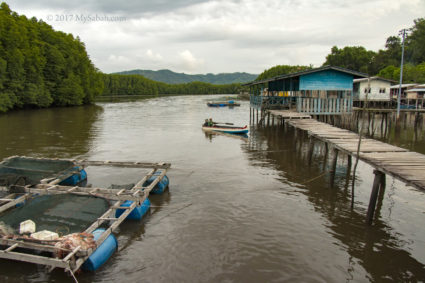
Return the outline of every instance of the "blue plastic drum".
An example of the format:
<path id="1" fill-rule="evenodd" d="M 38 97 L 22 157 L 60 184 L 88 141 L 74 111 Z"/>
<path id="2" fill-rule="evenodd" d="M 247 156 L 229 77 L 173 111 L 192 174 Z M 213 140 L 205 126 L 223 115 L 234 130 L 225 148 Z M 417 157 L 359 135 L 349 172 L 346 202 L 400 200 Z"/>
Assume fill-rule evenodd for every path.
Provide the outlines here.
<path id="1" fill-rule="evenodd" d="M 95 271 L 105 263 L 112 255 L 117 249 L 118 243 L 114 235 L 110 234 L 106 239 L 90 256 L 84 263 L 82 266 L 83 270 L 91 271 Z M 95 230 L 92 234 L 94 235 L 94 239 L 97 240 L 101 235 L 106 230 L 101 228 Z"/>
<path id="2" fill-rule="evenodd" d="M 148 198 L 146 198 L 142 204 L 138 206 L 128 215 L 126 219 L 138 220 L 142 219 L 143 215 L 145 215 L 148 210 L 149 210 L 150 206 L 150 202 Z M 124 207 L 128 207 L 134 202 L 132 201 L 126 200 L 121 206 Z M 115 215 L 117 218 L 126 210 L 124 209 L 117 209 Z"/>

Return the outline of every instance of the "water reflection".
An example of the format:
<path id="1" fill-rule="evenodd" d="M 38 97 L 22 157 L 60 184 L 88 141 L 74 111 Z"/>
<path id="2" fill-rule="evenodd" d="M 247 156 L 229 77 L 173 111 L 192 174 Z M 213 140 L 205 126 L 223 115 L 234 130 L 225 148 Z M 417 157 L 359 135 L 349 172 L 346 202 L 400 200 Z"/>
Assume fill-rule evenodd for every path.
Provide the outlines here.
<path id="1" fill-rule="evenodd" d="M 92 105 L 87 106 L 64 108 L 56 108 L 29 110 L 12 111 L 8 113 L 0 115 L 0 128 L 2 132 L 0 142 L 0 159 L 14 155 L 21 155 L 51 157 L 72 157 L 78 155 L 85 154 L 90 148 L 91 143 L 96 134 L 92 130 L 94 121 L 95 123 L 103 111 L 101 106 Z"/>
<path id="2" fill-rule="evenodd" d="M 246 134 L 234 134 L 230 133 L 214 132 L 208 132 L 204 131 L 205 137 L 207 139 L 210 141 L 211 141 L 218 136 L 223 136 L 231 138 L 238 139 L 245 141 L 248 141 L 248 135 Z"/>
<path id="3" fill-rule="evenodd" d="M 325 156 L 326 149 L 323 143 L 315 143 L 312 157 L 308 155 L 309 139 L 302 132 L 289 127 L 273 126 L 264 128 L 259 127 L 251 133 L 253 137 L 248 144 L 241 145 L 248 154 L 249 159 L 253 166 L 271 167 L 281 172 L 281 181 L 299 188 L 298 192 L 304 194 L 313 205 L 315 209 L 329 221 L 327 225 L 333 237 L 339 241 L 339 245 L 349 253 L 351 268 L 357 263 L 362 265 L 370 276 L 367 280 L 376 281 L 425 281 L 425 270 L 424 265 L 416 260 L 405 248 L 412 243 L 406 242 L 401 234 L 395 232 L 391 226 L 381 217 L 383 204 L 386 200 L 382 194 L 378 202 L 374 226 L 365 226 L 367 197 L 372 187 L 362 185 L 363 177 L 366 173 L 361 170 L 357 173 L 358 178 L 356 188 L 356 193 L 361 190 L 353 209 L 351 205 L 352 196 L 351 190 L 347 184 L 351 182 L 352 176 L 346 170 L 347 156 L 339 156 L 334 179 L 330 173 L 330 165 Z M 268 162 L 259 163 L 260 159 Z M 282 190 L 283 194 L 289 193 Z M 350 267 L 346 272 L 350 273 Z"/>

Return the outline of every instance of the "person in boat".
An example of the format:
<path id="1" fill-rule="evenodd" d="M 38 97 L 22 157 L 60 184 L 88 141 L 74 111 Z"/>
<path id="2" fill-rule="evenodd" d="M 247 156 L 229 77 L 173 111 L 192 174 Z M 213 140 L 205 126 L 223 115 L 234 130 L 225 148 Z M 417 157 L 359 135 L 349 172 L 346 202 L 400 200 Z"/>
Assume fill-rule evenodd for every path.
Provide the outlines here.
<path id="1" fill-rule="evenodd" d="M 205 121 L 203 125 L 204 126 L 208 126 L 209 124 L 209 123 L 208 119 L 205 119 Z"/>
<path id="2" fill-rule="evenodd" d="M 209 118 L 208 125 L 209 127 L 213 127 L 214 125 L 214 123 L 212 119 L 213 118 Z"/>

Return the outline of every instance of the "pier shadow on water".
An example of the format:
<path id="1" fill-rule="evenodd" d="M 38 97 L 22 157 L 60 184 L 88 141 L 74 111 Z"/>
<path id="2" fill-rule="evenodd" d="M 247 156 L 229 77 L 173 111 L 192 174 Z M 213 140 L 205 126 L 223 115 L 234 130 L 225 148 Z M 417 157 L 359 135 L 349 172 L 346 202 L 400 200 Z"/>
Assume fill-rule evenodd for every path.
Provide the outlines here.
<path id="1" fill-rule="evenodd" d="M 281 182 L 300 188 L 296 191 L 305 195 L 316 211 L 327 219 L 327 226 L 340 247 L 350 255 L 346 274 L 354 273 L 355 265 L 360 265 L 366 270 L 368 280 L 375 282 L 389 281 L 402 282 L 425 281 L 425 265 L 414 258 L 410 252 L 416 246 L 411 246 L 413 241 L 405 238 L 403 232 L 397 231 L 387 221 L 392 218 L 402 217 L 400 221 L 405 221 L 412 216 L 402 215 L 391 215 L 393 202 L 391 196 L 395 194 L 395 190 L 407 190 L 402 184 L 399 188 L 394 188 L 394 179 L 391 187 L 387 188 L 388 196 L 380 195 L 373 226 L 366 225 L 366 214 L 369 195 L 371 190 L 372 168 L 366 164 L 360 164 L 357 170 L 354 195 L 354 204 L 352 208 L 353 196 L 351 192 L 352 174 L 347 168 L 347 156 L 340 152 L 335 174 L 331 173 L 330 159 L 333 157 L 330 149 L 327 158 L 325 145 L 317 141 L 314 146 L 313 155 L 309 157 L 309 139 L 305 133 L 288 126 L 275 125 L 267 127 L 258 127 L 250 132 L 252 136 L 249 143 L 244 145 L 243 149 L 248 154 L 250 162 L 255 166 L 266 167 L 271 167 L 281 172 Z M 292 192 L 283 190 L 282 194 L 290 196 Z M 421 257 L 425 256 L 422 246 Z M 348 277 L 347 281 L 356 280 Z M 423 234 L 424 230 L 416 232 Z M 260 159 L 267 162 L 258 162 Z"/>

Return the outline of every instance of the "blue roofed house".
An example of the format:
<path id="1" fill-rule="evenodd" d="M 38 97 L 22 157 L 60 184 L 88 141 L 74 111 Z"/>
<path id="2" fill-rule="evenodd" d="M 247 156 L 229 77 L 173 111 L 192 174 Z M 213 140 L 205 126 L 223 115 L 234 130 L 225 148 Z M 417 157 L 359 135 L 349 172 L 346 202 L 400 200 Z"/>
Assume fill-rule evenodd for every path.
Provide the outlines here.
<path id="1" fill-rule="evenodd" d="M 283 75 L 260 81 L 256 81 L 246 84 L 250 89 L 251 107 L 263 110 L 272 109 L 289 109 L 307 114 L 322 115 L 350 113 L 352 111 L 353 99 L 353 80 L 359 78 L 365 78 L 369 75 L 339 67 L 331 66 L 325 66 L 319 68 Z"/>

